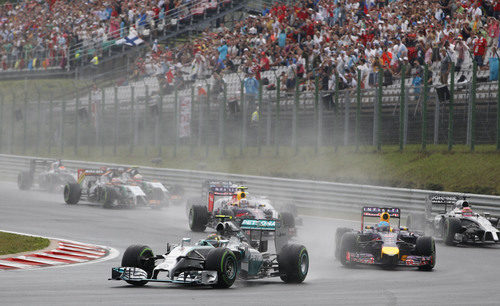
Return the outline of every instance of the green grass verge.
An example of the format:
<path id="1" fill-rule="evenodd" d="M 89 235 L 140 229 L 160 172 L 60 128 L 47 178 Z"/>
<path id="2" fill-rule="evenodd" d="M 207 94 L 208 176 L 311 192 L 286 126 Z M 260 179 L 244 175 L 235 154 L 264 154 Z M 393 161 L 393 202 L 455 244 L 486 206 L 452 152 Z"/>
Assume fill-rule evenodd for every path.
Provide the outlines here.
<path id="1" fill-rule="evenodd" d="M 177 149 L 177 155 L 173 156 L 174 147 L 163 147 L 159 167 L 211 171 L 241 174 L 307 179 L 323 180 L 335 182 L 366 184 L 395 187 L 453 191 L 488 194 L 500 194 L 500 153 L 491 145 L 476 145 L 476 152 L 471 152 L 467 146 L 455 146 L 452 152 L 448 152 L 446 145 L 430 145 L 426 151 L 421 151 L 419 145 L 408 145 L 402 153 L 397 146 L 384 146 L 381 153 L 370 146 L 361 147 L 357 152 L 354 147 L 340 147 L 336 153 L 332 147 L 321 147 L 317 154 L 312 147 L 301 148 L 297 155 L 290 147 L 281 147 L 278 156 L 274 147 L 263 147 L 260 156 L 256 147 L 246 148 L 240 157 L 239 147 L 228 147 L 226 155 L 222 157 L 222 151 L 217 147 L 209 147 L 207 152 L 206 147 L 196 148 L 191 152 L 190 147 L 182 146 Z M 58 158 L 116 163 L 134 165 L 155 166 L 151 160 L 159 156 L 158 147 L 148 147 L 146 155 L 144 146 L 136 146 L 131 154 L 128 147 L 118 147 L 115 155 L 112 147 L 106 147 L 102 155 L 102 148 L 81 146 L 76 155 L 73 147 L 65 147 L 64 154 L 60 154 L 59 147 L 52 147 L 52 154 L 47 154 L 46 148 L 41 148 L 39 152 L 27 151 L 26 155 L 37 155 Z"/>
<path id="2" fill-rule="evenodd" d="M 28 236 L 9 233 L 4 232 L 0 232 L 0 255 L 12 254 L 43 249 L 49 246 L 50 240 L 45 238 Z"/>

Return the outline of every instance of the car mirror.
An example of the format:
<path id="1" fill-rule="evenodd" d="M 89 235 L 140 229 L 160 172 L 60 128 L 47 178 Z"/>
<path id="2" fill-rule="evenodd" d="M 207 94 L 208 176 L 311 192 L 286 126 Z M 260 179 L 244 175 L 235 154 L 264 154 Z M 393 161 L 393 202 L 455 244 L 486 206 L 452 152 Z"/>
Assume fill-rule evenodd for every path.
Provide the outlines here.
<path id="1" fill-rule="evenodd" d="M 365 226 L 365 229 L 373 229 L 373 226 L 367 226 L 369 225 Z"/>
<path id="2" fill-rule="evenodd" d="M 484 212 L 484 217 L 488 219 L 489 217 L 490 219 L 490 215 L 491 216 L 489 212 Z"/>
<path id="3" fill-rule="evenodd" d="M 183 238 L 182 240 L 181 247 L 185 246 L 183 245 L 189 243 L 190 243 L 191 239 L 192 238 Z"/>
<path id="4" fill-rule="evenodd" d="M 167 243 L 167 247 L 166 254 L 169 254 L 171 250 L 171 246 L 170 243 Z"/>

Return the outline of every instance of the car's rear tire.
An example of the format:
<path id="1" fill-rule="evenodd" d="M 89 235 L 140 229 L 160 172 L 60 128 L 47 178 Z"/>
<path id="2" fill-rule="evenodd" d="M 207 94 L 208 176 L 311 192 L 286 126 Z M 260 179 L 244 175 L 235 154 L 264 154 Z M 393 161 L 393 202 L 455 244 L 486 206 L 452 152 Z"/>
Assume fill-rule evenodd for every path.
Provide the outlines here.
<path id="1" fill-rule="evenodd" d="M 207 258 L 205 264 L 205 269 L 211 271 L 217 271 L 217 283 L 211 286 L 217 288 L 228 288 L 232 286 L 236 279 L 238 266 L 236 257 L 232 251 L 227 248 L 214 248 L 208 253 Z"/>
<path id="2" fill-rule="evenodd" d="M 342 235 L 340 246 L 339 257 L 341 264 L 347 267 L 352 267 L 354 264 L 350 261 L 347 260 L 347 253 L 356 252 L 357 250 L 357 238 L 355 233 L 351 232 L 347 232 Z"/>
<path id="3" fill-rule="evenodd" d="M 430 271 L 434 268 L 436 260 L 436 255 L 435 242 L 433 238 L 429 236 L 421 236 L 423 237 L 418 237 L 416 241 L 416 254 L 422 256 L 431 256 L 431 262 L 427 265 L 419 267 L 420 270 Z"/>
<path id="4" fill-rule="evenodd" d="M 33 179 L 29 171 L 23 171 L 18 174 L 18 180 L 17 178 L 18 188 L 21 190 L 29 190 L 32 186 L 33 183 Z"/>
<path id="5" fill-rule="evenodd" d="M 76 204 L 79 202 L 81 195 L 82 191 L 81 186 L 77 183 L 69 183 L 65 185 L 64 190 L 64 199 L 66 203 L 71 205 Z"/>
<path id="6" fill-rule="evenodd" d="M 424 231 L 425 231 L 425 215 L 420 213 L 412 213 L 408 215 L 407 219 L 406 226 L 409 230 Z"/>
<path id="7" fill-rule="evenodd" d="M 347 232 L 352 232 L 352 230 L 351 228 L 341 227 L 339 228 L 337 228 L 335 238 L 335 258 L 338 259 L 339 259 L 340 255 L 340 247 L 342 236 Z"/>
<path id="8" fill-rule="evenodd" d="M 195 232 L 202 232 L 206 229 L 208 221 L 208 212 L 205 206 L 197 205 L 195 205 L 190 208 L 188 217 L 190 229 Z"/>
<path id="9" fill-rule="evenodd" d="M 286 283 L 302 283 L 305 279 L 308 273 L 309 265 L 309 258 L 307 249 L 303 245 L 295 244 L 288 244 L 283 247 L 280 252 L 278 256 L 278 262 L 279 266 L 280 278 Z"/>
<path id="10" fill-rule="evenodd" d="M 147 274 L 150 279 L 152 276 L 155 265 L 154 264 L 154 255 L 152 249 L 147 246 L 143 245 L 132 245 L 127 248 L 123 255 L 121 265 L 123 267 L 135 267 L 144 270 Z M 128 281 L 126 282 L 135 286 L 143 286 L 149 282 L 147 281 Z"/>
<path id="11" fill-rule="evenodd" d="M 460 231 L 461 227 L 461 224 L 459 219 L 455 218 L 446 218 L 444 222 L 444 241 L 446 245 L 454 245 L 456 244 L 455 239 L 455 234 Z"/>

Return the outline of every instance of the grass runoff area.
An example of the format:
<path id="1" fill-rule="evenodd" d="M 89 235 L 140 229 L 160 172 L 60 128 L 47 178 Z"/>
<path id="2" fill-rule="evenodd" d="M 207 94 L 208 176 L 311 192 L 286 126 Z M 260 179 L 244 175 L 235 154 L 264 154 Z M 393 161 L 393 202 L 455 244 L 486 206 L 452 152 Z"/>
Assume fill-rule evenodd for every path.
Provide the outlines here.
<path id="1" fill-rule="evenodd" d="M 4 232 L 0 232 L 0 255 L 12 254 L 43 249 L 49 246 L 50 240 L 45 238 L 29 236 L 22 235 Z"/>
<path id="2" fill-rule="evenodd" d="M 80 147 L 78 154 L 74 154 L 74 147 L 66 147 L 63 155 L 53 152 L 50 156 L 40 151 L 38 155 L 57 158 L 117 163 L 121 164 L 222 172 L 228 173 L 330 181 L 335 182 L 384 186 L 500 195 L 500 154 L 493 145 L 478 145 L 472 154 L 468 146 L 460 145 L 454 146 L 453 151 L 448 153 L 446 145 L 428 145 L 426 152 L 421 150 L 419 145 L 407 145 L 402 153 L 397 146 L 383 146 L 381 153 L 371 146 L 361 146 L 357 152 L 354 147 L 339 147 L 337 152 L 331 147 L 321 147 L 317 154 L 312 147 L 300 148 L 297 155 L 291 147 L 281 147 L 277 157 L 275 147 L 263 147 L 260 156 L 256 147 L 246 147 L 242 156 L 237 146 L 227 147 L 225 158 L 220 148 L 214 146 L 208 147 L 208 155 L 206 147 L 196 148 L 191 152 L 190 147 L 180 146 L 175 157 L 173 147 L 163 147 L 161 158 L 157 147 L 149 147 L 146 156 L 144 147 L 136 146 L 131 155 L 128 148 L 118 147 L 116 155 L 112 153 L 114 148 L 107 146 L 103 155 L 101 147 L 89 149 L 85 146 Z M 26 152 L 27 156 L 35 153 Z"/>

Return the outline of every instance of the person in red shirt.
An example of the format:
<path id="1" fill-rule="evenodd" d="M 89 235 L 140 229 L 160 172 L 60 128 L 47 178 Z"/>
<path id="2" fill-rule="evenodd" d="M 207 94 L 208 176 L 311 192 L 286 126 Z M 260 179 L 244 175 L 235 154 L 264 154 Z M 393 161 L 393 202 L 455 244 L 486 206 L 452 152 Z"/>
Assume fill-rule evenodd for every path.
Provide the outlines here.
<path id="1" fill-rule="evenodd" d="M 487 41 L 483 34 L 478 34 L 480 35 L 479 37 L 475 39 L 474 44 L 473 50 L 474 54 L 474 59 L 479 67 L 481 67 L 485 64 L 483 62 L 486 51 L 487 45 Z"/>

